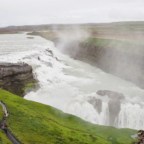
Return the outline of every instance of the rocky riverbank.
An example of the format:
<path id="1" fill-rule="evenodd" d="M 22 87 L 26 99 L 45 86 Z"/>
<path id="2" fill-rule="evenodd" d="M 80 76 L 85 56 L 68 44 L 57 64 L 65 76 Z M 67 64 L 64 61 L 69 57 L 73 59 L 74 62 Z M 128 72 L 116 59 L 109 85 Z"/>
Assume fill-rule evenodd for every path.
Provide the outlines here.
<path id="1" fill-rule="evenodd" d="M 10 63 L 0 63 L 0 88 L 7 90 L 11 92 L 20 96 L 23 96 L 25 93 L 26 92 L 35 86 L 35 82 L 36 82 L 33 75 L 32 71 L 32 67 L 29 65 L 25 63 L 14 63 L 16 64 Z"/>

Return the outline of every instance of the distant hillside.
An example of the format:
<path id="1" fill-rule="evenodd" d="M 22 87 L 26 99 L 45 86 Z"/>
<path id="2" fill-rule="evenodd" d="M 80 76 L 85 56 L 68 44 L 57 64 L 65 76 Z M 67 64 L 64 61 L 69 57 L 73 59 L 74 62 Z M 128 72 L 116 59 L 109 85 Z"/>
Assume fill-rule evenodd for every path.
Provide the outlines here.
<path id="1" fill-rule="evenodd" d="M 135 22 L 131 21 L 133 22 L 121 22 L 105 23 L 94 23 L 78 24 L 48 24 L 36 25 L 32 25 L 16 26 L 12 26 L 4 27 L 0 28 L 0 33 L 13 33 L 23 31 L 40 31 L 53 30 L 70 29 L 72 27 L 77 27 L 87 29 L 91 29 L 94 33 L 95 29 L 98 33 L 109 32 L 113 32 L 117 31 L 121 32 L 121 29 L 124 33 L 124 30 L 130 30 L 139 31 L 144 30 L 144 23 L 143 21 L 139 21 Z"/>
<path id="2" fill-rule="evenodd" d="M 38 103 L 25 100 L 22 98 L 14 95 L 10 93 L 3 90 L 0 90 L 0 100 L 4 101 L 6 104 L 8 108 L 10 116 L 9 116 L 8 120 L 8 124 L 9 128 L 12 132 L 18 139 L 20 141 L 25 144 L 130 144 L 134 141 L 131 137 L 132 135 L 136 133 L 136 131 L 128 129 L 117 129 L 112 127 L 100 126 L 88 123 L 72 115 L 66 114 L 56 109 L 49 106 L 43 105 Z M 0 139 L 0 143 L 9 144 L 9 143 L 3 133 L 0 133 L 1 138 Z"/>

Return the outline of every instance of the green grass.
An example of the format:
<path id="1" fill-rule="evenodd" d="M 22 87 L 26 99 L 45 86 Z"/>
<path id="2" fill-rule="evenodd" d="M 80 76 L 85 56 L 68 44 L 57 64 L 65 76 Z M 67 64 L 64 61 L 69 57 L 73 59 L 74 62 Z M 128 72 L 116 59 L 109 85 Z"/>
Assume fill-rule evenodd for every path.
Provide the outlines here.
<path id="1" fill-rule="evenodd" d="M 36 81 L 32 81 L 30 82 L 25 84 L 24 88 L 23 89 L 24 92 L 26 93 L 30 91 L 36 87 Z"/>
<path id="2" fill-rule="evenodd" d="M 90 38 L 83 42 L 83 43 L 89 47 L 93 47 L 95 46 L 97 48 L 103 48 L 105 49 L 114 48 L 114 50 L 118 50 L 120 52 L 131 54 L 140 55 L 144 56 L 143 52 L 144 42 L 142 41 L 138 41 L 126 40 L 118 39 L 102 38 L 96 38 L 90 37 Z"/>
<path id="3" fill-rule="evenodd" d="M 100 126 L 89 123 L 84 121 L 79 118 L 72 115 L 66 114 L 56 109 L 49 106 L 25 100 L 22 98 L 14 95 L 10 93 L 3 90 L 0 90 L 0 100 L 3 100 L 6 104 L 8 108 L 10 115 L 8 119 L 8 122 L 9 128 L 13 133 L 22 143 L 27 144 L 132 144 L 133 142 L 133 138 L 132 140 L 131 135 L 135 134 L 137 132 L 135 130 L 125 129 L 117 129 L 112 127 Z"/>
<path id="4" fill-rule="evenodd" d="M 100 38 L 96 37 L 96 38 L 91 37 L 85 42 L 88 42 L 90 44 L 100 46 L 109 46 L 110 45 L 115 46 L 119 46 L 125 49 L 125 48 L 129 47 L 129 48 L 137 46 L 141 47 L 139 46 L 144 46 L 144 42 L 142 41 L 135 41 L 124 39 L 119 39 L 105 38 Z M 125 47 L 122 47 L 123 46 Z"/>
<path id="5" fill-rule="evenodd" d="M 3 132 L 2 131 L 1 129 L 0 132 L 0 144 L 12 144 L 7 138 Z"/>

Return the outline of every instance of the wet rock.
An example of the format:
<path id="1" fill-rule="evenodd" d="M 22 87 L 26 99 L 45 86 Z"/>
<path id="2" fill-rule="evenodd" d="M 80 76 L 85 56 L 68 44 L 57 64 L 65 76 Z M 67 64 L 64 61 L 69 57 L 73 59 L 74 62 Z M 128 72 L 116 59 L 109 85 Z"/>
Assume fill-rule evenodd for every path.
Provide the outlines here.
<path id="1" fill-rule="evenodd" d="M 116 120 L 116 119 L 118 116 L 121 109 L 121 104 L 119 100 L 113 99 L 115 100 L 110 100 L 108 104 L 109 108 L 109 118 L 110 116 L 109 122 L 111 126 L 114 126 L 114 124 Z"/>
<path id="2" fill-rule="evenodd" d="M 34 37 L 26 37 L 29 39 L 34 39 Z"/>
<path id="3" fill-rule="evenodd" d="M 96 92 L 98 95 L 103 96 L 107 96 L 112 99 L 118 99 L 119 100 L 124 99 L 124 95 L 121 93 L 113 91 L 107 90 L 100 90 Z"/>
<path id="4" fill-rule="evenodd" d="M 109 124 L 112 126 L 114 126 L 114 124 L 116 120 L 116 119 L 118 116 L 121 109 L 121 100 L 125 99 L 124 98 L 124 95 L 122 93 L 114 92 L 116 91 L 104 90 L 100 90 L 96 92 L 98 93 L 97 94 L 100 96 L 108 96 L 109 98 L 108 106 L 109 108 L 109 119 L 110 117 L 109 122 Z"/>
<path id="5" fill-rule="evenodd" d="M 47 49 L 46 51 L 53 57 L 54 57 L 54 55 L 52 51 L 52 50 Z"/>
<path id="6" fill-rule="evenodd" d="M 137 136 L 138 142 L 135 144 L 144 144 L 144 130 L 139 130 Z"/>
<path id="7" fill-rule="evenodd" d="M 14 63 L 16 64 L 10 63 L 0 63 L 0 88 L 7 90 L 11 92 L 20 96 L 23 96 L 26 90 L 26 89 L 31 88 L 33 87 L 36 81 L 33 76 L 32 69 L 33 68 L 29 65 L 25 63 Z"/>
<path id="8" fill-rule="evenodd" d="M 94 97 L 92 97 L 88 99 L 88 102 L 93 105 L 94 109 L 95 108 L 100 114 L 102 110 L 102 101 L 101 100 Z"/>

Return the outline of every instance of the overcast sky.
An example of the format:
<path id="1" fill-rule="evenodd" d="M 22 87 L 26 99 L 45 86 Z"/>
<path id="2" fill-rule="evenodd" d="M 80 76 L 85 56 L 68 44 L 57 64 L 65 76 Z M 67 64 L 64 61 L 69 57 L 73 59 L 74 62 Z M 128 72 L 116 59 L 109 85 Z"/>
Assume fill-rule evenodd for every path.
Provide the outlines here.
<path id="1" fill-rule="evenodd" d="M 54 23 L 84 23 L 91 22 L 95 23 L 100 22 L 124 21 L 144 21 L 144 0 L 0 0 L 0 26 L 15 25 L 41 24 Z"/>

